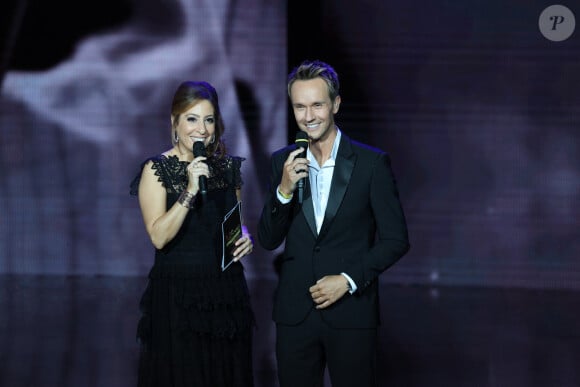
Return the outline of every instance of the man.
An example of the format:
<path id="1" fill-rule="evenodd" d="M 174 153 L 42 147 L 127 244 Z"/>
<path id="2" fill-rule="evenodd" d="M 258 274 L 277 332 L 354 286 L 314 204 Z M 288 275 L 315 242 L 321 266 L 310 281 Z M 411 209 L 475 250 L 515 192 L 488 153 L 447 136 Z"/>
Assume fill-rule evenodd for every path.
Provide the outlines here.
<path id="1" fill-rule="evenodd" d="M 322 387 L 325 366 L 327 366 L 333 387 L 355 387 L 375 386 L 376 329 L 379 323 L 378 276 L 406 253 L 409 248 L 407 229 L 388 155 L 383 152 L 352 140 L 339 130 L 334 121 L 341 102 L 338 77 L 331 65 L 318 61 L 305 61 L 291 72 L 288 81 L 288 91 L 297 125 L 309 137 L 306 157 L 299 155 L 303 150 L 293 145 L 277 151 L 272 156 L 271 186 L 260 219 L 258 237 L 263 247 L 272 251 L 285 242 L 284 252 L 281 258 L 279 280 L 274 301 L 273 316 L 277 328 L 276 349 L 280 387 Z M 303 201 L 299 203 L 296 191 L 300 179 L 305 179 Z"/>

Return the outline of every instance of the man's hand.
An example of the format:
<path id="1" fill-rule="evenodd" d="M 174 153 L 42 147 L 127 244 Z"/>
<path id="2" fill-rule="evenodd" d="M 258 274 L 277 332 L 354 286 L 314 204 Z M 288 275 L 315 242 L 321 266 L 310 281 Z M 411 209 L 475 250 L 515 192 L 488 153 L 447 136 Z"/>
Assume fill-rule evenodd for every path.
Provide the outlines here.
<path id="1" fill-rule="evenodd" d="M 349 288 L 347 279 L 342 275 L 329 275 L 331 276 L 326 276 L 318 280 L 316 284 L 309 288 L 310 293 L 313 300 L 317 305 L 316 309 L 323 309 L 333 304 L 347 293 Z"/>
<path id="2" fill-rule="evenodd" d="M 284 195 L 290 195 L 296 188 L 296 184 L 299 180 L 308 176 L 308 167 L 309 161 L 305 158 L 299 158 L 298 155 L 304 151 L 303 149 L 299 148 L 290 153 L 284 164 L 281 181 L 279 187 L 281 191 Z"/>

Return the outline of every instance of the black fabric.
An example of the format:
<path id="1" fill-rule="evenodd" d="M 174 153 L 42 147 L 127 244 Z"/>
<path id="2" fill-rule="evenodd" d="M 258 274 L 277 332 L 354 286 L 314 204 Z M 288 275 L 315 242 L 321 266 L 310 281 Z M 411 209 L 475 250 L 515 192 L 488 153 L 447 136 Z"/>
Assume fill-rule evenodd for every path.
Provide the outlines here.
<path id="1" fill-rule="evenodd" d="M 238 262 L 231 265 L 225 272 L 221 272 L 221 220 L 237 201 L 235 190 L 242 185 L 240 170 L 242 158 L 227 157 L 208 159 L 209 171 L 207 202 L 196 201 L 196 206 L 189 213 L 176 237 L 162 249 L 155 251 L 155 261 L 148 277 L 149 281 L 140 303 L 142 315 L 138 325 L 137 337 L 142 345 L 139 368 L 139 387 L 174 387 L 197 386 L 205 387 L 236 386 L 253 386 L 252 367 L 252 335 L 254 320 L 242 264 Z M 188 163 L 179 161 L 176 157 L 159 156 L 147 160 L 142 166 L 151 164 L 167 192 L 167 207 L 171 207 L 187 184 L 186 167 Z M 131 194 L 137 194 L 141 172 L 131 185 Z"/>

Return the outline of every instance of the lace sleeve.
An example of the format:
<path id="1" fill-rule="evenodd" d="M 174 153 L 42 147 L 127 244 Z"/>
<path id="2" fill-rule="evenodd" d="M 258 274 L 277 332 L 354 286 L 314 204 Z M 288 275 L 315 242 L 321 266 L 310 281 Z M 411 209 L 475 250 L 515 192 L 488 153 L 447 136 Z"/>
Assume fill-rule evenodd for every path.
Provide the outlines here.
<path id="1" fill-rule="evenodd" d="M 185 188 L 187 184 L 187 177 L 185 171 L 187 164 L 188 163 L 180 162 L 176 156 L 168 156 L 170 157 L 162 155 L 149 158 L 143 162 L 137 175 L 130 184 L 130 195 L 137 195 L 143 169 L 151 160 L 152 163 L 151 168 L 155 171 L 155 175 L 158 176 L 158 180 L 168 192 L 182 192 Z"/>

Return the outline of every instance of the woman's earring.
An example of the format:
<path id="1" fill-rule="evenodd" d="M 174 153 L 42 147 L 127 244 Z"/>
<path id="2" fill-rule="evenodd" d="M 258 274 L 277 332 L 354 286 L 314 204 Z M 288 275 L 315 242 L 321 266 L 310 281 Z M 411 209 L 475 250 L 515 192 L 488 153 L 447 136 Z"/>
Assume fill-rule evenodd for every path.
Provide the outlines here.
<path id="1" fill-rule="evenodd" d="M 215 140 L 215 135 L 212 135 L 210 142 L 210 144 L 213 144 Z"/>
<path id="2" fill-rule="evenodd" d="M 174 141 L 176 145 L 179 141 L 179 138 L 177 134 L 178 133 L 175 133 L 174 140 Z"/>

